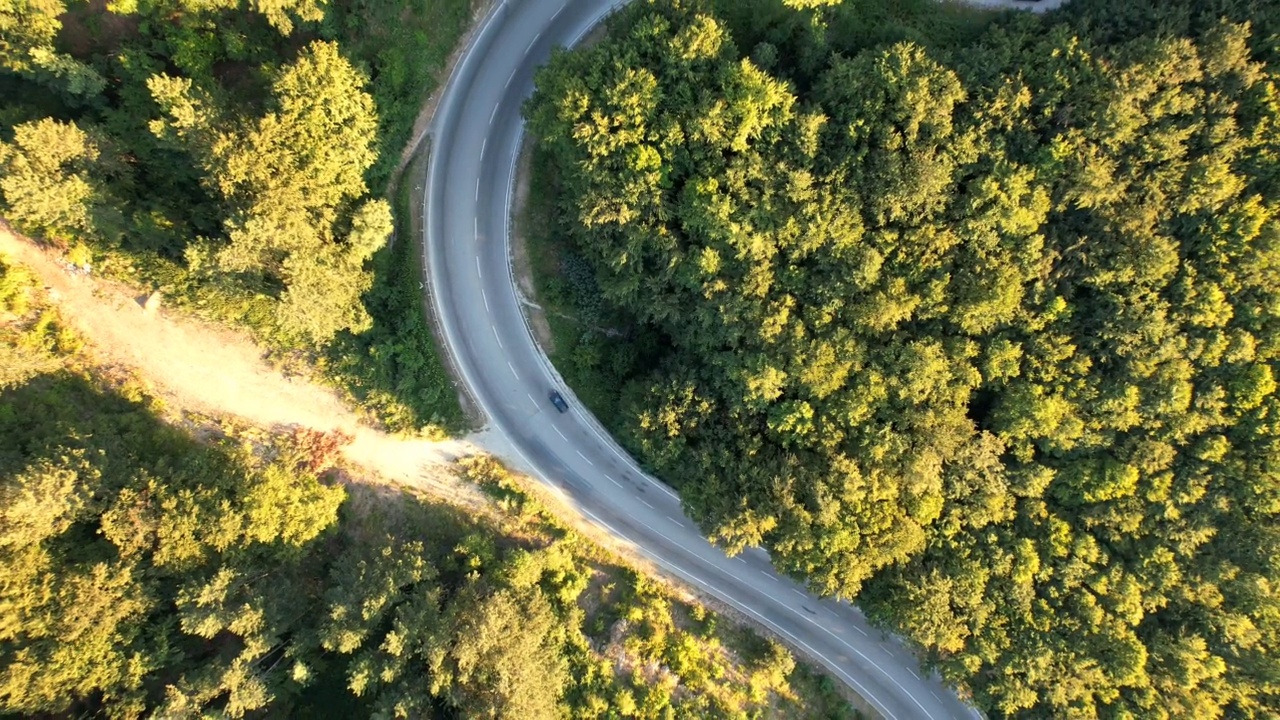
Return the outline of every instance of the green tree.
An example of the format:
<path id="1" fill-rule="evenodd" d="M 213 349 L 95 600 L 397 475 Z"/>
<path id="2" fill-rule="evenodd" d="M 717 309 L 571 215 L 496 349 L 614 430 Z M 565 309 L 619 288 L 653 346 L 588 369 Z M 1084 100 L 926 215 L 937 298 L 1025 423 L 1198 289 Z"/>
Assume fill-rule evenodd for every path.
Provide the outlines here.
<path id="1" fill-rule="evenodd" d="M 86 132 L 76 125 L 47 119 L 16 126 L 12 144 L 0 144 L 0 190 L 3 194 L 6 215 L 22 231 L 64 241 L 90 236 L 94 233 L 95 206 L 101 201 L 102 188 L 94 171 L 99 152 L 97 145 Z"/>
<path id="2" fill-rule="evenodd" d="M 560 651 L 565 635 L 547 600 L 535 589 L 519 592 L 504 589 L 490 592 L 472 585 L 455 601 L 445 620 L 447 647 L 434 655 L 432 662 L 432 687 L 465 715 L 484 718 L 555 718 L 561 715 L 560 695 L 565 684 L 567 669 Z"/>
<path id="3" fill-rule="evenodd" d="M 795 37 L 813 17 L 764 5 L 666 0 L 630 6 L 600 45 L 552 57 L 526 110 L 532 134 L 555 169 L 564 239 L 589 264 L 609 315 L 635 319 L 635 337 L 661 338 L 655 360 L 623 374 L 591 368 L 621 388 L 617 430 L 651 467 L 674 484 L 706 533 L 732 551 L 763 544 L 777 565 L 822 592 L 858 598 L 871 617 L 922 644 L 943 673 L 993 714 L 1033 717 L 1166 717 L 1202 710 L 1208 716 L 1262 717 L 1275 699 L 1274 563 L 1242 548 L 1272 547 L 1277 521 L 1274 462 L 1280 327 L 1276 313 L 1276 202 L 1277 75 L 1268 39 L 1280 15 L 1260 4 L 1118 3 L 1104 23 L 1102 1 L 1075 0 L 1058 14 L 986 16 L 961 43 L 928 21 L 866 39 Z M 823 10 L 823 24 L 852 29 L 887 20 L 888 4 L 844 3 Z M 736 39 L 779 49 L 764 70 L 742 58 Z"/>
<path id="4" fill-rule="evenodd" d="M 65 5 L 59 0 L 6 0 L 0 7 L 0 60 L 7 71 L 30 72 L 39 66 L 32 53 L 51 52 L 61 24 L 58 18 L 65 10 Z"/>
<path id="5" fill-rule="evenodd" d="M 359 299 L 373 281 L 364 265 L 389 237 L 393 227 L 388 203 L 380 200 L 354 205 L 368 192 L 362 176 L 375 160 L 377 122 L 372 99 L 363 89 L 367 79 L 329 42 L 313 42 L 301 52 L 296 62 L 282 71 L 273 82 L 272 111 L 245 126 L 223 120 L 213 99 L 187 80 L 157 75 L 148 82 L 152 95 L 166 112 L 166 120 L 151 123 L 157 136 L 179 142 L 205 155 L 208 184 L 224 197 L 231 212 L 225 224 L 229 244 L 218 252 L 214 272 L 236 275 L 262 288 L 281 290 L 276 323 L 286 334 L 323 343 L 341 330 L 361 331 L 372 322 Z"/>

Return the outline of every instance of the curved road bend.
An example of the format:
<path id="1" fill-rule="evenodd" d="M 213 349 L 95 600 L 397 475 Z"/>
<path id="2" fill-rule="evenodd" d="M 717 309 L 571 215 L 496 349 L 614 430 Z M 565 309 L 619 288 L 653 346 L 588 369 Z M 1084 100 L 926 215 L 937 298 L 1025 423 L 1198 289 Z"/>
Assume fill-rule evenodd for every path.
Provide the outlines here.
<path id="1" fill-rule="evenodd" d="M 533 70 L 547 59 L 553 46 L 571 46 L 619 0 L 505 0 L 489 16 L 451 77 L 435 119 L 427 189 L 424 239 L 431 290 L 445 336 L 458 369 L 493 426 L 504 435 L 533 473 L 566 493 L 583 513 L 672 573 L 742 612 L 822 663 L 832 675 L 852 688 L 885 718 L 969 718 L 979 716 L 936 678 L 924 675 L 915 656 L 869 627 L 858 609 L 830 599 L 820 599 L 774 572 L 763 551 L 750 551 L 732 559 L 710 544 L 683 514 L 677 495 L 642 472 L 563 387 L 571 409 L 561 415 L 548 402 L 547 391 L 562 384 L 528 332 L 511 276 L 507 241 L 515 163 L 522 136 L 521 102 L 532 92 Z"/>

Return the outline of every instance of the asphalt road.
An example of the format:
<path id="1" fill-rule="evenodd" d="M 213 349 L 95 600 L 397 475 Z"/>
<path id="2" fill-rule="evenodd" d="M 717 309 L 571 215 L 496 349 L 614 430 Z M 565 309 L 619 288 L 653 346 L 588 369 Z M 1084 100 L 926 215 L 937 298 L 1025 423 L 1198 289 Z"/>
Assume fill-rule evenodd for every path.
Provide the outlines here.
<path id="1" fill-rule="evenodd" d="M 937 679 L 924 675 L 916 658 L 893 640 L 870 628 L 858 609 L 834 600 L 821 599 L 773 571 L 764 552 L 754 549 L 732 559 L 710 544 L 683 513 L 676 493 L 644 474 L 573 397 L 533 341 L 519 306 L 508 258 L 508 233 L 515 164 L 522 136 L 521 102 L 532 92 L 532 74 L 556 46 L 572 46 L 619 0 L 505 0 L 486 20 L 450 80 L 434 121 L 432 151 L 426 195 L 425 254 L 433 301 L 455 364 L 490 422 L 533 474 L 565 492 L 583 513 L 675 575 L 741 611 L 823 665 L 886 718 L 971 718 L 979 715 Z M 552 387 L 561 389 L 570 404 L 569 413 L 557 413 L 546 397 Z"/>

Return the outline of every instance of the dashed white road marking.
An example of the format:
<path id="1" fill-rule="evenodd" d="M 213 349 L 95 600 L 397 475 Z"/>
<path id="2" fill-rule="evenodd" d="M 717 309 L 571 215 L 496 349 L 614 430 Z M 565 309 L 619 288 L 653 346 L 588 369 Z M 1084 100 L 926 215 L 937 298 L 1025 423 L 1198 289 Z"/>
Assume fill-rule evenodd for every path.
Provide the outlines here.
<path id="1" fill-rule="evenodd" d="M 807 598 L 807 596 L 802 592 L 794 588 L 791 588 L 791 591 L 802 598 Z"/>
<path id="2" fill-rule="evenodd" d="M 930 694 L 939 702 L 942 702 L 941 698 L 932 690 L 930 690 Z"/>
<path id="3" fill-rule="evenodd" d="M 476 256 L 475 261 L 477 271 L 477 275 L 482 281 L 483 277 L 481 266 L 481 261 L 479 256 Z"/>
<path id="4" fill-rule="evenodd" d="M 682 528 L 686 527 L 684 524 L 677 520 L 669 517 L 668 519 L 672 522 L 678 526 Z"/>
<path id="5" fill-rule="evenodd" d="M 761 622 L 772 627 L 781 634 L 790 638 L 799 645 L 811 651 L 814 650 L 801 640 L 793 635 L 787 632 L 758 612 L 753 609 L 738 602 L 732 598 L 733 597 L 725 595 L 724 599 L 731 604 L 738 607 L 745 612 L 758 617 Z M 706 583 L 700 580 L 682 567 L 667 562 L 661 557 L 657 556 L 653 556 L 653 559 L 660 564 L 668 567 L 679 574 L 688 578 L 689 580 L 709 589 L 715 594 L 719 595 L 720 593 Z M 832 667 L 831 669 L 844 678 L 852 685 L 856 687 L 870 702 L 877 706 L 881 705 L 876 699 L 873 694 L 869 692 L 858 682 L 856 678 L 850 676 L 839 667 Z M 625 539 L 626 535 L 617 531 L 608 524 L 588 511 L 586 511 L 597 523 L 609 529 L 614 535 Z M 662 491 L 667 493 L 678 500 L 678 496 L 673 492 L 654 479 L 646 475 L 645 478 L 659 487 Z M 644 521 L 638 519 L 636 520 L 657 535 L 662 537 L 667 540 L 674 543 L 671 538 L 654 528 Z M 496 117 L 496 113 L 500 106 L 500 105 L 494 107 L 493 111 L 490 118 L 490 125 L 492 125 Z M 881 707 L 876 707 L 879 709 L 891 720 L 894 718 L 894 715 Z M 496 326 L 493 329 L 497 340 L 500 346 L 502 345 L 501 339 L 497 333 Z M 531 402 L 540 407 L 538 403 L 531 394 L 527 394 Z M 652 509 L 656 509 L 655 507 L 642 498 L 641 502 Z M 533 45 L 540 37 L 541 33 L 539 33 L 530 44 L 529 50 Z M 506 84 L 510 85 L 513 81 L 515 76 L 515 71 L 508 80 Z M 557 428 L 553 426 L 556 431 L 562 438 L 567 440 L 562 432 Z M 525 456 L 518 446 L 514 449 L 523 457 Z M 821 653 L 815 652 L 813 654 L 826 660 Z M 478 218 L 475 219 L 477 236 L 478 236 Z M 734 558 L 741 562 L 747 565 L 746 561 L 741 558 Z M 865 636 L 866 632 L 855 626 L 855 629 L 857 629 Z M 556 12 L 557 17 L 563 9 L 563 7 Z M 485 151 L 483 144 L 481 153 L 482 157 Z M 818 625 L 811 620 L 804 618 L 815 625 Z M 642 544 L 642 552 L 647 555 L 651 553 L 644 552 Z M 479 274 L 479 262 L 477 262 L 477 269 Z M 506 4 L 506 0 L 503 0 L 503 8 Z M 937 699 L 937 694 L 931 692 Z M 510 188 L 508 188 L 508 194 L 510 194 Z M 617 484 L 611 477 L 610 480 L 615 482 Z M 833 614 L 832 612 L 833 617 L 838 617 Z M 817 627 L 821 629 L 821 625 Z M 892 677 L 888 678 L 892 681 Z M 918 700 L 916 705 L 919 705 Z M 923 711 L 923 706 L 920 707 Z M 514 157 L 513 159 L 513 166 L 514 164 Z M 827 631 L 829 635 L 831 633 Z M 855 648 L 854 652 L 857 652 Z"/>
<path id="6" fill-rule="evenodd" d="M 668 536 L 642 520 L 637 519 L 638 523 L 639 522 L 651 531 L 659 535 L 670 542 L 675 543 L 673 539 Z"/>
<path id="7" fill-rule="evenodd" d="M 540 37 L 542 33 L 538 32 L 534 37 L 529 44 L 524 52 L 527 56 Z"/>
<path id="8" fill-rule="evenodd" d="M 480 160 L 483 161 L 487 145 L 487 135 L 482 142 L 482 146 L 480 154 Z"/>
<path id="9" fill-rule="evenodd" d="M 763 570 L 758 570 L 759 573 L 767 578 L 771 580 L 775 579 L 772 575 L 767 572 Z"/>
<path id="10" fill-rule="evenodd" d="M 507 362 L 509 368 L 513 375 L 517 381 L 521 380 L 519 375 L 510 361 Z"/>
<path id="11" fill-rule="evenodd" d="M 660 482 L 649 476 L 635 464 L 634 460 L 603 435 L 601 431 L 596 427 L 596 423 L 587 422 L 587 427 L 601 442 L 602 446 L 607 448 L 624 464 L 632 467 L 645 479 L 673 499 L 679 501 L 679 496 Z M 509 197 L 513 184 L 508 184 L 508 193 Z M 514 174 L 515 160 L 513 157 L 512 172 Z"/>
<path id="12" fill-rule="evenodd" d="M 735 557 L 737 558 L 733 558 L 738 562 L 743 564 L 747 564 L 745 560 L 744 559 L 740 557 Z"/>
<path id="13" fill-rule="evenodd" d="M 495 104 L 489 120 L 489 124 L 492 125 L 497 112 L 500 105 Z"/>
<path id="14" fill-rule="evenodd" d="M 486 311 L 486 313 L 490 313 L 490 308 L 489 304 L 487 300 L 487 295 L 482 287 L 481 287 L 482 298 Z M 495 332 L 496 335 L 496 329 Z"/>
<path id="15" fill-rule="evenodd" d="M 603 475 L 614 484 L 619 487 L 623 485 L 607 473 Z"/>
<path id="16" fill-rule="evenodd" d="M 477 178 L 475 189 L 475 199 L 477 203 L 479 201 L 481 182 L 479 178 Z"/>
<path id="17" fill-rule="evenodd" d="M 932 716 L 916 697 L 900 684 L 891 674 L 887 672 L 858 649 L 842 639 L 801 612 L 792 609 L 792 613 L 817 627 L 877 669 L 909 699 L 920 709 L 926 718 L 932 718 Z M 879 643 L 883 647 L 884 643 Z"/>
<path id="18" fill-rule="evenodd" d="M 651 509 L 656 509 L 654 506 L 642 498 L 641 497 L 640 501 Z"/>
<path id="19" fill-rule="evenodd" d="M 868 633 L 860 627 L 856 625 L 852 626 L 852 627 L 865 637 L 868 637 Z"/>
<path id="20" fill-rule="evenodd" d="M 540 407 L 538 403 L 530 393 L 526 393 L 527 396 L 531 402 L 535 407 L 535 408 Z"/>
<path id="21" fill-rule="evenodd" d="M 588 458 L 580 451 L 576 451 L 579 456 L 590 465 L 594 467 L 594 463 Z"/>
<path id="22" fill-rule="evenodd" d="M 500 349 L 504 349 L 502 341 L 500 336 L 495 326 L 491 326 L 493 333 L 498 344 Z"/>
<path id="23" fill-rule="evenodd" d="M 878 670 L 884 672 L 880 666 L 860 651 L 837 638 L 844 645 Z M 798 615 L 803 619 L 830 634 L 828 631 L 816 622 L 804 615 Z"/>
<path id="24" fill-rule="evenodd" d="M 726 594 L 718 593 L 714 587 L 701 580 L 685 569 L 668 561 L 657 555 L 642 550 L 642 552 L 661 565 L 697 584 L 742 611 L 754 616 L 780 634 L 790 639 L 813 655 L 826 661 L 828 668 L 843 678 L 889 720 L 897 720 L 897 716 L 888 710 L 873 693 L 855 678 L 827 658 L 803 640 L 788 632 L 759 612 L 735 600 Z M 635 542 L 587 509 L 583 511 L 594 521 L 616 536 L 628 541 Z M 640 520 L 644 526 L 665 538 L 664 534 Z"/>
<path id="25" fill-rule="evenodd" d="M 675 492 L 671 490 L 661 483 L 656 480 L 649 478 L 650 482 L 664 492 L 669 496 L 674 499 L 679 499 L 679 496 Z"/>
<path id="26" fill-rule="evenodd" d="M 559 428 L 553 425 L 553 429 L 562 439 L 567 440 L 567 437 L 561 432 Z"/>
<path id="27" fill-rule="evenodd" d="M 504 86 L 504 90 L 508 88 L 511 84 L 516 76 L 518 72 L 519 68 L 517 67 L 512 73 L 509 77 Z"/>

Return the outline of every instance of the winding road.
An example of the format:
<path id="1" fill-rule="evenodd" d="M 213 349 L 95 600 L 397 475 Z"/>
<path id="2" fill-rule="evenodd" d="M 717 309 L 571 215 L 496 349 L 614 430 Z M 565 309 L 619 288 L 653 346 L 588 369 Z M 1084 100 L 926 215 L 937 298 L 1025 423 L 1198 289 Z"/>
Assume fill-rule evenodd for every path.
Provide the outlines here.
<path id="1" fill-rule="evenodd" d="M 675 492 L 644 474 L 570 393 L 528 331 L 511 274 L 508 247 L 511 200 L 523 127 L 520 108 L 533 89 L 532 74 L 556 46 L 571 46 L 618 4 L 619 0 L 505 0 L 491 11 L 453 72 L 435 117 L 428 181 L 425 196 L 424 256 L 434 305 L 455 365 L 492 426 L 522 459 L 526 469 L 569 496 L 581 512 L 675 576 L 737 609 L 826 667 L 832 676 L 847 684 L 879 714 L 889 719 L 981 717 L 942 683 L 921 670 L 917 659 L 894 640 L 869 627 L 858 608 L 816 596 L 773 570 L 765 553 L 754 549 L 732 559 L 708 542 L 684 514 Z M 559 414 L 546 398 L 549 388 L 562 389 L 571 409 Z"/>

